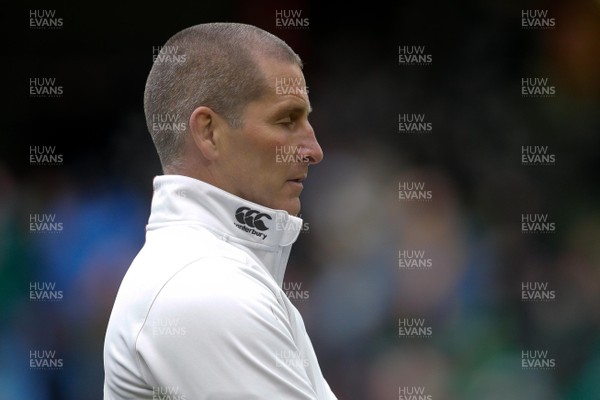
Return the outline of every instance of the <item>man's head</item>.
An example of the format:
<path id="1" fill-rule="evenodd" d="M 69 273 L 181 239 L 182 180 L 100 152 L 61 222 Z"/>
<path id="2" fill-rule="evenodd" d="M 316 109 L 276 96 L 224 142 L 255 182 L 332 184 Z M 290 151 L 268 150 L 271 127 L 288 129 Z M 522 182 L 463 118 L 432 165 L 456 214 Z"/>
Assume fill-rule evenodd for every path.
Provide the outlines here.
<path id="1" fill-rule="evenodd" d="M 231 23 L 213 23 L 198 25 L 182 30 L 169 39 L 157 56 L 147 81 L 144 99 L 146 120 L 165 173 L 187 175 L 204 181 L 255 203 L 297 214 L 300 208 L 299 196 L 303 185 L 297 181 L 305 179 L 309 163 L 318 163 L 322 158 L 322 153 L 307 118 L 310 106 L 300 58 L 285 42 L 269 33 L 250 25 Z"/>

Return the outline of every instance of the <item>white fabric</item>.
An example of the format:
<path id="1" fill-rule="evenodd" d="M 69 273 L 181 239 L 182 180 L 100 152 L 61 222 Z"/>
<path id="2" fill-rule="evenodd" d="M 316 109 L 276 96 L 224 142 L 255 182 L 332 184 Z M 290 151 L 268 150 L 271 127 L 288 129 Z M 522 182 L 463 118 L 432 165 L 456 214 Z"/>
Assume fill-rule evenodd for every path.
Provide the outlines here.
<path id="1" fill-rule="evenodd" d="M 322 374 L 301 316 L 281 288 L 289 254 L 302 226 L 302 220 L 283 211 L 270 209 L 245 200 L 198 180 L 178 175 L 165 175 L 154 178 L 154 193 L 144 246 L 131 265 L 119 288 L 106 333 L 104 349 L 104 399 L 228 400 L 336 399 Z"/>

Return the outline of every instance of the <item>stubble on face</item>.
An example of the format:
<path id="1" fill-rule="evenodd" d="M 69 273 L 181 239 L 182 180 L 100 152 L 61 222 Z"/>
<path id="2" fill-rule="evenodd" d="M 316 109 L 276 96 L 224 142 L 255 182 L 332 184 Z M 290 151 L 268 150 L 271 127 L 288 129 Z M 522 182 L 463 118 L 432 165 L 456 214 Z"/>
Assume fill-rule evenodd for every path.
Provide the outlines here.
<path id="1" fill-rule="evenodd" d="M 225 165 L 231 177 L 231 192 L 245 199 L 270 208 L 284 210 L 293 215 L 297 215 L 300 210 L 300 194 L 303 189 L 302 181 L 307 175 L 310 156 L 302 154 L 308 149 L 315 146 L 314 132 L 307 119 L 310 109 L 308 94 L 302 72 L 297 65 L 269 60 L 264 60 L 260 63 L 267 85 L 265 93 L 260 99 L 249 103 L 245 110 L 243 128 L 232 130 L 227 145 L 228 161 Z"/>

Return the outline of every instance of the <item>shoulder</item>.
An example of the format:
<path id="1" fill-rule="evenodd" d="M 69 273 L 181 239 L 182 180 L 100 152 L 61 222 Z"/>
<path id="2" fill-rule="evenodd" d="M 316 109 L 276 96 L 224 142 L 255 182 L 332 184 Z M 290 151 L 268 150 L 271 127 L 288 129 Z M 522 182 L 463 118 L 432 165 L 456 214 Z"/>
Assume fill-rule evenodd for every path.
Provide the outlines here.
<path id="1" fill-rule="evenodd" d="M 204 257 L 187 265 L 167 280 L 157 294 L 149 310 L 148 320 L 158 319 L 164 322 L 170 319 L 184 322 L 192 327 L 209 324 L 214 327 L 247 324 L 251 321 L 275 322 L 281 318 L 286 319 L 285 311 L 279 298 L 281 294 L 276 285 L 260 267 L 236 257 L 232 258 L 220 255 Z"/>

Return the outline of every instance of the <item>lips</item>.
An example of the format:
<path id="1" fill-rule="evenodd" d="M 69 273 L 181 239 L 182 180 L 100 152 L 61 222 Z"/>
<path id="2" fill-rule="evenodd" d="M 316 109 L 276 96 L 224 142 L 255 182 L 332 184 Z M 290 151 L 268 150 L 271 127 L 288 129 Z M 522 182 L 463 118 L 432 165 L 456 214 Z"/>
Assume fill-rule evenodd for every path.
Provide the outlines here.
<path id="1" fill-rule="evenodd" d="M 289 179 L 287 180 L 289 181 L 298 183 L 302 183 L 307 177 L 306 173 L 305 175 L 302 175 L 295 178 Z"/>

